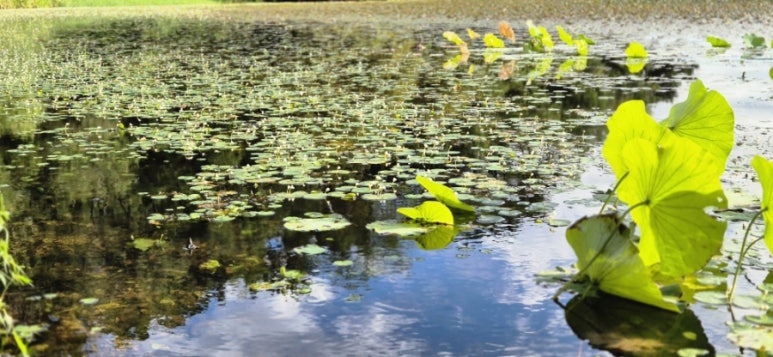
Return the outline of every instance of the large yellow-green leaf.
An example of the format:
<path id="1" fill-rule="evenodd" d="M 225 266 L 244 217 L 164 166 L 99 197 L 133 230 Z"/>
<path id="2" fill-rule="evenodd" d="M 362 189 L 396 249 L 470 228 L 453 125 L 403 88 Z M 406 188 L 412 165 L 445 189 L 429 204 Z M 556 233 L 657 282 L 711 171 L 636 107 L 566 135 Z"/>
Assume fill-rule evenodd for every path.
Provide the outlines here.
<path id="1" fill-rule="evenodd" d="M 676 134 L 690 139 L 717 157 L 717 161 L 723 169 L 734 144 L 734 112 L 724 97 L 718 92 L 713 90 L 708 91 L 700 80 L 696 80 L 691 85 L 687 100 L 672 107 L 668 118 L 662 121 L 661 125 L 667 127 Z"/>
<path id="2" fill-rule="evenodd" d="M 601 152 L 612 168 L 619 180 L 628 170 L 626 163 L 626 159 L 623 155 L 622 150 L 625 144 L 629 141 L 635 138 L 645 139 L 656 144 L 667 131 L 667 130 L 659 125 L 646 111 L 644 102 L 639 100 L 631 100 L 623 103 L 619 106 L 607 123 L 609 132 Z"/>
<path id="3" fill-rule="evenodd" d="M 484 43 L 486 47 L 493 48 L 501 48 L 505 47 L 504 41 L 497 37 L 495 34 L 491 33 L 486 33 L 483 38 Z"/>
<path id="4" fill-rule="evenodd" d="M 727 208 L 727 202 L 719 180 L 722 170 L 716 165 L 715 158 L 690 140 L 673 135 L 666 135 L 656 144 L 647 140 L 635 138 L 626 143 L 621 152 L 630 173 L 617 190 L 619 198 L 630 206 L 645 203 L 631 211 L 632 218 L 641 228 L 640 255 L 647 266 L 658 264 L 661 273 L 666 276 L 677 277 L 693 273 L 703 266 L 711 257 L 719 252 L 727 223 L 717 221 L 704 212 L 706 207 Z"/>
<path id="5" fill-rule="evenodd" d="M 649 271 L 640 258 L 636 247 L 632 242 L 630 229 L 620 222 L 614 214 L 582 218 L 567 229 L 566 236 L 567 240 L 572 247 L 578 259 L 577 268 L 586 270 L 584 274 L 604 292 L 671 311 L 678 312 L 677 306 L 664 300 L 661 292 L 650 276 Z M 593 260 L 598 253 L 600 255 Z"/>
<path id="6" fill-rule="evenodd" d="M 773 162 L 767 160 L 761 156 L 757 155 L 752 160 L 751 164 L 757 173 L 760 182 L 762 186 L 763 195 L 761 201 L 761 207 L 762 213 L 765 223 L 765 228 L 764 239 L 767 246 L 772 253 L 773 251 Z"/>
<path id="7" fill-rule="evenodd" d="M 398 213 L 402 214 L 409 218 L 420 222 L 433 223 L 452 225 L 454 224 L 454 218 L 452 213 L 447 206 L 440 202 L 434 201 L 426 201 L 416 207 L 402 207 L 397 209 Z"/>
<path id="8" fill-rule="evenodd" d="M 423 187 L 439 201 L 451 208 L 469 212 L 475 212 L 474 208 L 460 201 L 457 197 L 455 192 L 450 188 L 442 184 L 422 176 L 417 176 L 416 179 Z"/>

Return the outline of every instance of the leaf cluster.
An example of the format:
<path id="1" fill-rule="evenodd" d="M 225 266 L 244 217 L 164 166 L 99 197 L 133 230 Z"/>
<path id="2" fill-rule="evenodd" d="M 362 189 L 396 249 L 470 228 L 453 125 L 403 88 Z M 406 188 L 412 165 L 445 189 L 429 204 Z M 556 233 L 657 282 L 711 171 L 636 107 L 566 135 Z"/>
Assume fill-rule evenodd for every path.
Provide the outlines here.
<path id="1" fill-rule="evenodd" d="M 715 91 L 708 91 L 698 79 L 691 85 L 687 100 L 672 107 L 669 117 L 658 123 L 648 115 L 643 101 L 629 101 L 621 104 L 607 123 L 609 134 L 601 151 L 617 177 L 617 197 L 629 207 L 621 216 L 601 214 L 578 221 L 567 230 L 567 239 L 577 254 L 580 272 L 574 280 L 589 278 L 602 291 L 672 311 L 674 305 L 664 302 L 653 277 L 657 276 L 659 281 L 676 281 L 697 271 L 705 265 L 711 257 L 718 253 L 723 241 L 726 225 L 706 213 L 707 208 L 727 208 L 727 201 L 719 180 L 733 144 L 734 113 L 722 95 Z M 633 227 L 622 220 L 629 213 L 642 234 L 638 239 L 632 236 Z M 639 245 L 625 245 L 637 240 Z"/>

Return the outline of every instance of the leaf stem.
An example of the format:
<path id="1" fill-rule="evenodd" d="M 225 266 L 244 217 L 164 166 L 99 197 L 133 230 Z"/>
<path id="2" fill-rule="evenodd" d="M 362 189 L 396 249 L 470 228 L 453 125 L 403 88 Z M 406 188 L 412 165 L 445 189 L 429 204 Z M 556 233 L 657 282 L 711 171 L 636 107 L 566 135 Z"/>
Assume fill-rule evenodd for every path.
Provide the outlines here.
<path id="1" fill-rule="evenodd" d="M 738 277 L 740 273 L 742 262 L 748 252 L 753 245 L 765 237 L 759 238 L 754 241 L 747 246 L 746 247 L 746 242 L 750 233 L 752 227 L 754 223 L 767 209 L 767 208 L 756 213 L 750 221 L 745 232 L 740 249 L 738 262 L 735 270 L 732 284 L 728 293 L 728 303 L 732 304 Z"/>
<path id="2" fill-rule="evenodd" d="M 612 190 L 607 197 L 599 212 L 599 215 L 603 213 L 605 208 L 613 195 L 619 187 L 623 180 L 629 175 L 630 171 L 628 171 L 618 180 Z"/>
<path id="3" fill-rule="evenodd" d="M 569 289 L 570 284 L 579 281 L 579 279 L 583 277 L 585 273 L 589 268 L 602 253 L 610 242 L 617 229 L 622 223 L 622 218 L 623 218 L 634 209 L 640 206 L 649 204 L 649 200 L 645 200 L 630 207 L 618 218 L 618 222 L 614 230 L 612 230 L 604 242 L 601 247 L 582 269 L 581 269 L 567 282 L 553 295 L 552 299 L 557 301 L 559 296 L 564 292 Z"/>

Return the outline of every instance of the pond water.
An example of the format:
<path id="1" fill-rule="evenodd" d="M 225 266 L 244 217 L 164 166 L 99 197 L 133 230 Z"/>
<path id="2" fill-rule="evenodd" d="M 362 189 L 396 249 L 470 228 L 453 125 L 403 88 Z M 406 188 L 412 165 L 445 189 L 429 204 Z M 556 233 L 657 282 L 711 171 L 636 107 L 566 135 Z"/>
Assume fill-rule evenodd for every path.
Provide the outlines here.
<path id="1" fill-rule="evenodd" d="M 697 35 L 674 42 L 651 36 L 638 39 L 654 50 L 643 73 L 629 74 L 624 62 L 625 35 L 587 32 L 597 43 L 583 60 L 560 44 L 552 54 L 529 53 L 513 44 L 494 63 L 485 63 L 483 45 L 471 46 L 469 65 L 452 63 L 459 51 L 441 36 L 448 29 L 464 35 L 465 28 L 455 24 L 373 25 L 358 23 L 271 22 L 127 16 L 52 22 L 39 48 L 25 52 L 30 66 L 17 66 L 15 76 L 4 80 L 0 132 L 2 194 L 12 217 L 13 254 L 26 265 L 35 287 L 12 292 L 7 298 L 18 321 L 47 326 L 34 346 L 41 354 L 148 355 L 289 355 L 594 355 L 611 353 L 670 354 L 687 347 L 718 353 L 745 353 L 726 338 L 731 315 L 723 308 L 699 302 L 677 317 L 614 299 L 604 300 L 605 311 L 564 294 L 561 301 L 574 307 L 569 314 L 550 298 L 561 285 L 539 273 L 574 264 L 575 256 L 563 236 L 566 224 L 598 210 L 615 179 L 599 154 L 609 114 L 625 100 L 642 99 L 655 118 L 665 118 L 672 104 L 685 99 L 690 82 L 697 77 L 726 96 L 736 112 L 737 143 L 725 180 L 726 190 L 747 201 L 761 192 L 750 177 L 749 158 L 756 153 L 771 158 L 768 139 L 773 126 L 769 51 L 744 51 L 739 47 L 712 53 Z M 417 205 L 429 197 L 415 181 L 417 174 L 445 182 L 478 211 L 460 230 L 408 239 L 376 233 L 367 226 L 376 221 L 402 220 L 396 208 Z M 703 274 L 723 283 L 736 252 L 743 224 L 732 223 L 723 255 L 713 260 Z M 336 230 L 290 230 L 287 217 L 318 218 L 333 214 L 351 224 Z M 766 277 L 767 253 L 755 250 L 757 264 L 740 290 L 749 294 Z M 587 61 L 585 68 L 559 72 L 560 64 Z M 519 39 L 527 38 L 526 26 L 514 26 Z M 496 32 L 494 22 L 478 32 Z"/>

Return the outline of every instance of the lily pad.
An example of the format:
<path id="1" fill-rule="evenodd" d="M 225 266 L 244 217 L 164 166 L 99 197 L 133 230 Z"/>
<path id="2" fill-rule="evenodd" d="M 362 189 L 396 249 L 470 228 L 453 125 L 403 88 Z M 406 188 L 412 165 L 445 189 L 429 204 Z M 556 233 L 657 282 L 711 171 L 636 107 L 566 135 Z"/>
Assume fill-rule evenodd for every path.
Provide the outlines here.
<path id="1" fill-rule="evenodd" d="M 402 237 L 418 236 L 427 232 L 432 228 L 413 222 L 380 221 L 376 221 L 366 225 L 366 228 L 372 230 L 378 234 L 389 235 L 394 235 Z"/>
<path id="2" fill-rule="evenodd" d="M 326 248 L 320 246 L 316 244 L 308 244 L 303 246 L 294 248 L 293 251 L 299 254 L 314 255 L 325 253 L 327 251 Z"/>
<path id="3" fill-rule="evenodd" d="M 353 262 L 350 260 L 338 260 L 331 263 L 335 266 L 344 267 L 353 265 Z"/>
<path id="4" fill-rule="evenodd" d="M 83 298 L 79 300 L 79 304 L 80 303 L 84 305 L 94 305 L 98 303 L 99 301 L 99 299 L 95 297 L 90 297 L 88 298 Z"/>
<path id="5" fill-rule="evenodd" d="M 330 231 L 339 230 L 347 227 L 352 224 L 340 214 L 331 214 L 316 218 L 303 218 L 291 216 L 284 218 L 284 228 L 293 231 L 305 232 L 322 231 Z"/>

